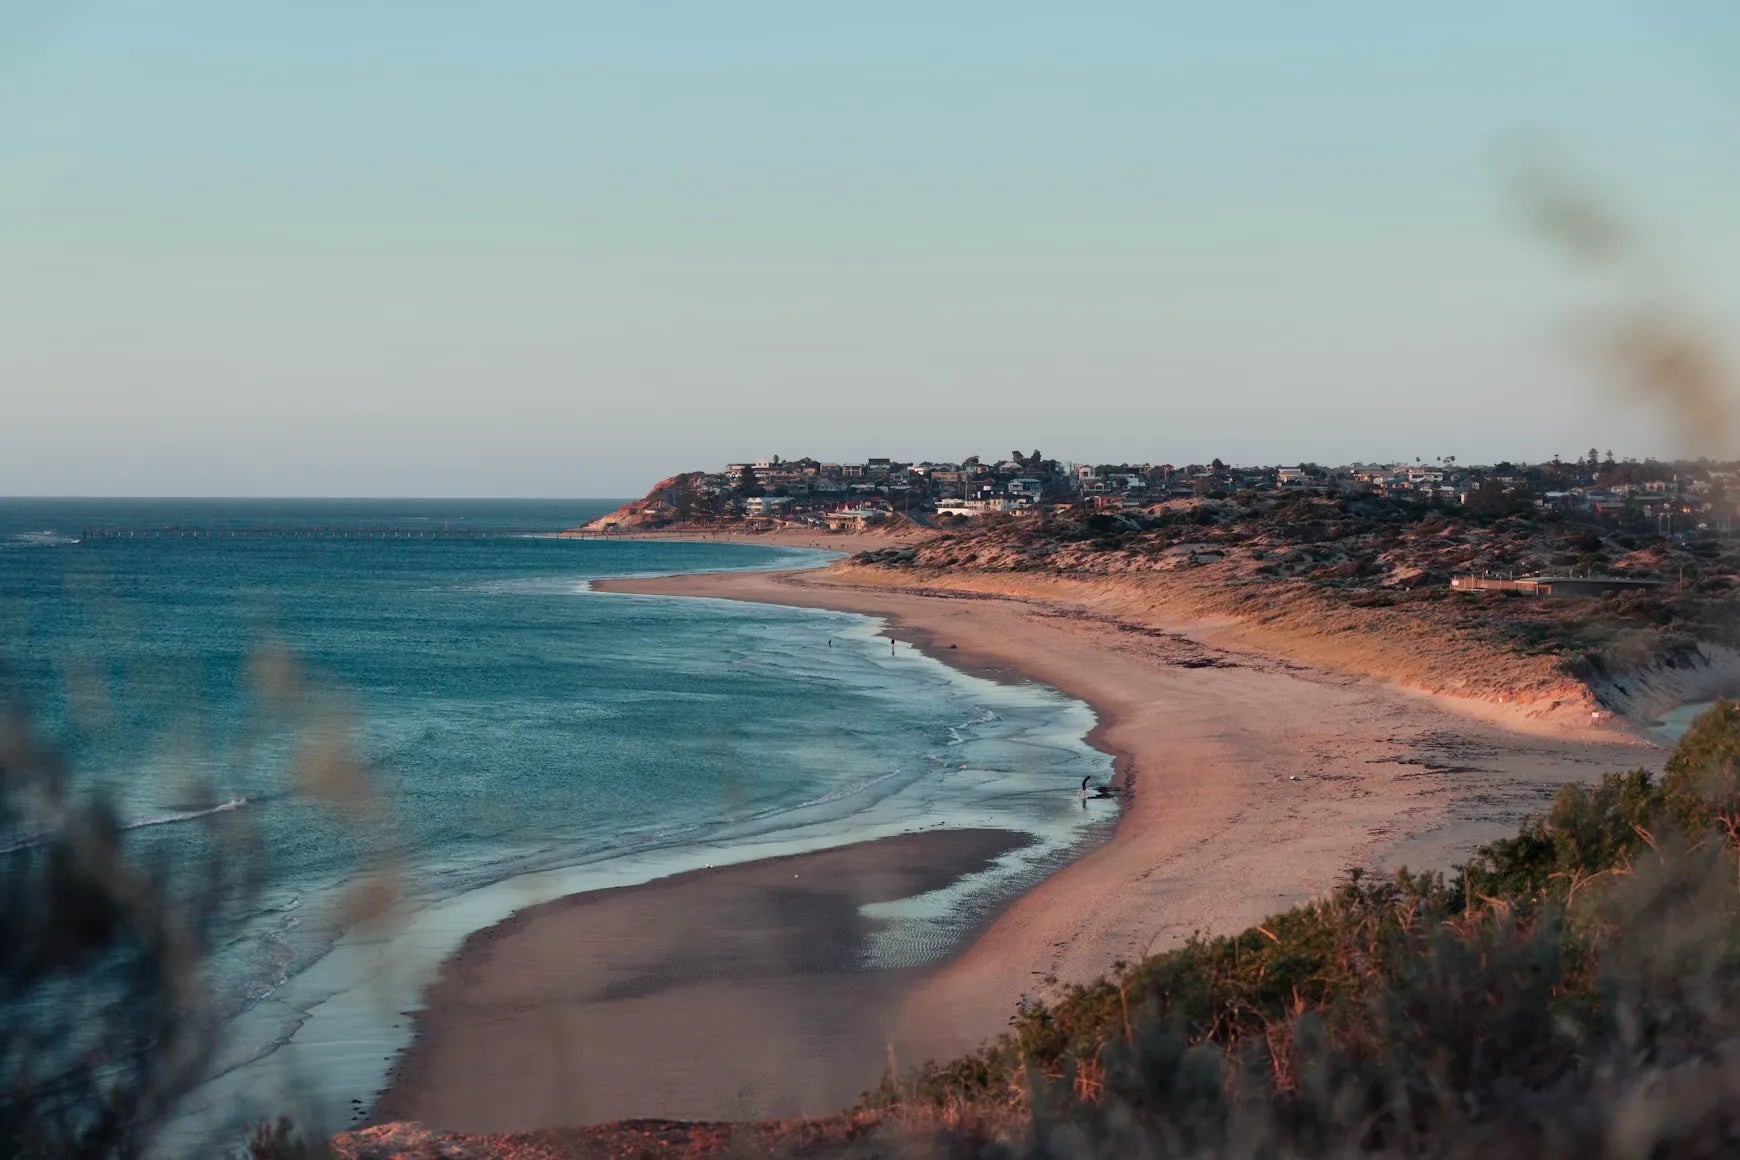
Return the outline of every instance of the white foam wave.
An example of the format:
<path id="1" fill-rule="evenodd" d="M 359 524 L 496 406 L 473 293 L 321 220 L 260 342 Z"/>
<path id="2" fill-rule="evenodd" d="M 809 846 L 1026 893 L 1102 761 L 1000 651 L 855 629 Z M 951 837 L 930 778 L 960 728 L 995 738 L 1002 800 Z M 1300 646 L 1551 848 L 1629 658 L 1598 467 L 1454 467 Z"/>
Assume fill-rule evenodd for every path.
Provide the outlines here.
<path id="1" fill-rule="evenodd" d="M 247 797 L 238 797 L 224 803 L 204 809 L 169 814 L 128 823 L 119 828 L 123 830 L 131 830 L 192 820 L 241 808 L 248 804 Z"/>
<path id="2" fill-rule="evenodd" d="M 896 769 L 889 772 L 867 778 L 838 787 L 831 791 L 812 799 L 799 803 L 790 809 L 803 809 L 836 803 L 859 795 L 876 786 L 900 775 L 900 770 Z M 783 809 L 769 813 L 785 812 Z"/>
<path id="3" fill-rule="evenodd" d="M 121 825 L 117 829 L 125 831 L 192 820 L 241 808 L 249 804 L 247 797 L 238 797 L 224 803 L 201 810 L 187 811 L 139 820 Z M 6 846 L 0 846 L 0 855 L 36 847 L 51 839 L 57 831 L 50 830 L 38 832 Z"/>
<path id="4" fill-rule="evenodd" d="M 458 590 L 484 595 L 499 596 L 529 595 L 534 596 L 565 595 L 577 595 L 591 593 L 592 587 L 590 579 L 571 577 L 527 577 L 465 584 L 458 586 Z"/>
<path id="5" fill-rule="evenodd" d="M 46 547 L 72 545 L 80 542 L 78 538 L 60 534 L 51 530 L 19 533 L 7 538 L 11 545 L 23 547 Z"/>

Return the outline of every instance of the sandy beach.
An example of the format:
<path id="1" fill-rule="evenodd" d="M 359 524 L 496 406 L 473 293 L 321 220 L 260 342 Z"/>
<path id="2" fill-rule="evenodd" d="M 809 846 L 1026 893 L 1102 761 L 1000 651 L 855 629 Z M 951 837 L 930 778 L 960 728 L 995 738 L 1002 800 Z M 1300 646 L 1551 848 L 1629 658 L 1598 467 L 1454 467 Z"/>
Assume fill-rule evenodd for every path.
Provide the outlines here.
<path id="1" fill-rule="evenodd" d="M 599 583 L 601 591 L 740 599 L 859 612 L 886 618 L 896 639 L 986 677 L 1040 681 L 1092 705 L 1100 719 L 1091 741 L 1109 751 L 1134 792 L 1113 840 L 1058 873 L 1014 904 L 963 955 L 915 989 L 906 1009 L 902 1040 L 917 1054 L 940 1057 L 966 1051 L 1001 1029 L 1019 995 L 1044 991 L 1040 980 L 1083 981 L 1204 932 L 1235 931 L 1320 893 L 1350 866 L 1444 868 L 1546 806 L 1559 783 L 1639 765 L 1658 766 L 1663 752 L 1616 731 L 1524 732 L 1470 715 L 1457 706 L 1382 682 L 1242 649 L 1230 625 L 1130 621 L 1055 600 L 875 585 L 883 576 L 847 569 L 816 572 L 705 575 Z"/>
<path id="2" fill-rule="evenodd" d="M 891 1053 L 901 1065 L 966 1052 L 1004 1028 L 1017 1000 L 1177 945 L 1195 932 L 1231 932 L 1318 894 L 1350 866 L 1443 868 L 1542 809 L 1560 783 L 1660 761 L 1663 752 L 1617 730 L 1520 730 L 1388 683 L 1251 650 L 1228 625 L 1131 620 L 1056 598 L 924 589 L 852 566 L 816 572 L 711 574 L 597 583 L 602 592 L 735 599 L 883 616 L 896 641 L 993 680 L 1042 682 L 1090 704 L 1099 716 L 1091 741 L 1113 755 L 1118 780 L 1132 790 L 1114 838 L 1052 876 L 993 919 L 964 952 L 937 968 L 871 974 L 769 969 L 692 975 L 653 996 L 632 995 L 634 972 L 729 936 L 688 933 L 716 904 L 674 880 L 647 886 L 602 967 L 591 939 L 600 896 L 584 896 L 528 912 L 474 938 L 430 997 L 417 1040 L 375 1118 L 409 1117 L 461 1129 L 524 1127 L 638 1115 L 742 1117 L 826 1110 L 853 1098 Z M 597 1003 L 600 973 L 615 970 L 628 990 Z M 791 938 L 815 917 L 798 907 L 775 924 Z M 804 857 L 850 863 L 881 843 Z M 669 1050 L 671 1039 L 698 1049 L 704 1068 Z M 607 1060 L 581 1075 L 552 1060 Z M 839 892 L 850 891 L 860 869 L 840 869 Z"/>
<path id="3" fill-rule="evenodd" d="M 1026 842 L 1026 836 L 999 830 L 937 830 L 666 878 L 639 886 L 582 894 L 527 909 L 470 937 L 429 992 L 413 1045 L 397 1061 L 371 1120 L 414 1120 L 466 1132 L 506 1131 L 653 1116 L 711 1120 L 821 1115 L 851 1103 L 879 1079 L 908 995 L 935 967 L 860 970 L 859 959 L 873 926 L 859 907 L 940 889 Z"/>

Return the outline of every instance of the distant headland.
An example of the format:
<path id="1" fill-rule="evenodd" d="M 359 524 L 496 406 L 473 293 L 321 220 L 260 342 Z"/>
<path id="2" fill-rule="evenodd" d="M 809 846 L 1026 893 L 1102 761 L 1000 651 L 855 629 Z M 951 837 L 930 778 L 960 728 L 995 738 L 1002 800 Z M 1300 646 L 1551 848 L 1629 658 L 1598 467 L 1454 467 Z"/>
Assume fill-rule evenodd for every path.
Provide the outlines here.
<path id="1" fill-rule="evenodd" d="M 1091 581 L 1126 604 L 1192 618 L 1230 619 L 1257 644 L 1309 663 L 1381 678 L 1498 713 L 1599 723 L 1615 715 L 1644 727 L 1678 705 L 1714 696 L 1740 682 L 1740 618 L 1731 614 L 1740 557 L 1733 535 L 1740 463 L 1619 458 L 1592 448 L 1585 457 L 1533 463 L 1460 464 L 1454 459 L 1377 464 L 1073 463 L 1034 451 L 997 459 L 907 462 L 882 456 L 851 464 L 773 457 L 671 476 L 638 500 L 575 531 L 580 535 L 752 536 L 789 542 L 855 544 L 852 572 L 958 589 L 1073 589 Z"/>

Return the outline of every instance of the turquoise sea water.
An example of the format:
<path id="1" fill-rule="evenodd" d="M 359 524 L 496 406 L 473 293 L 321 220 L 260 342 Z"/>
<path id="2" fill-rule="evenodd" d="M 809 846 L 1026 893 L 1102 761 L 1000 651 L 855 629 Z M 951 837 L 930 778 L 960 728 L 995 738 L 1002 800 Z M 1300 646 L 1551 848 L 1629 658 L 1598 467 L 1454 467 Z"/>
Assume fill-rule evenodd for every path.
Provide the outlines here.
<path id="1" fill-rule="evenodd" d="M 1658 722 L 1649 728 L 1649 732 L 1662 744 L 1672 746 L 1687 732 L 1698 717 L 1715 705 L 1714 700 L 1689 703 L 1675 707 L 1662 715 Z"/>
<path id="2" fill-rule="evenodd" d="M 818 611 L 592 593 L 596 577 L 821 564 L 828 554 L 748 545 L 566 541 L 541 536 L 609 510 L 612 501 L 0 501 L 0 663 L 41 730 L 70 755 L 82 785 L 105 787 L 139 853 L 202 856 L 218 821 L 244 819 L 259 845 L 260 889 L 225 915 L 210 973 L 229 1024 L 214 1079 L 190 1102 L 174 1139 L 185 1146 L 290 1105 L 336 1129 L 372 1099 L 411 1022 L 405 1015 L 441 960 L 469 933 L 535 901 L 690 869 L 937 826 L 995 826 L 1032 833 L 1037 841 L 976 881 L 896 907 L 866 966 L 902 965 L 947 955 L 975 920 L 1108 831 L 1110 803 L 1084 811 L 1072 791 L 1083 775 L 1109 776 L 1109 759 L 1086 746 L 1088 708 L 1043 687 L 991 685 L 904 649 L 893 658 L 873 619 Z M 490 540 L 125 540 L 79 543 L 85 527 L 436 528 L 518 533 Z M 368 791 L 360 803 L 335 807 L 308 792 L 297 771 L 331 769 L 334 752 L 353 755 Z M 387 921 L 358 927 L 345 920 L 359 881 L 391 884 L 400 900 Z"/>

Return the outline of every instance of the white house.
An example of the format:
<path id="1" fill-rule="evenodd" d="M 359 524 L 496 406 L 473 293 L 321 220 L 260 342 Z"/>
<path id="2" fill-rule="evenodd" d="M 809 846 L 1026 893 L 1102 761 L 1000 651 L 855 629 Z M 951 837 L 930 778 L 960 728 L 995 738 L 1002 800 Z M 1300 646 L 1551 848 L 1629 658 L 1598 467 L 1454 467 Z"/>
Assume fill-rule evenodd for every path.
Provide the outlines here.
<path id="1" fill-rule="evenodd" d="M 744 501 L 746 516 L 763 518 L 777 516 L 790 506 L 793 501 L 788 497 L 757 496 L 748 498 Z"/>
<path id="2" fill-rule="evenodd" d="M 831 530 L 842 531 L 855 530 L 886 521 L 891 513 L 883 509 L 870 507 L 853 507 L 830 512 L 825 517 L 825 523 Z"/>
<path id="3" fill-rule="evenodd" d="M 938 502 L 935 509 L 937 515 L 957 515 L 969 517 L 979 516 L 991 513 L 1003 513 L 1011 511 L 1015 505 L 1013 501 L 1003 497 L 977 499 L 947 500 Z"/>

